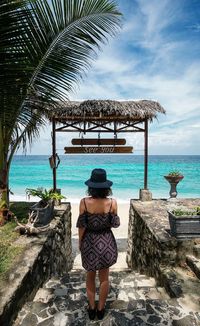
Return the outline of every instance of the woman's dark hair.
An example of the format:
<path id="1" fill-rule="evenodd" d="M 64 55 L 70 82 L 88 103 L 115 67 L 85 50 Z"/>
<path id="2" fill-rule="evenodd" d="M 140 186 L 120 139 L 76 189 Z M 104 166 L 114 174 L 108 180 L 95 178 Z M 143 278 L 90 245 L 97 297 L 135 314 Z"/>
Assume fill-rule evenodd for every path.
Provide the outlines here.
<path id="1" fill-rule="evenodd" d="M 94 188 L 88 187 L 87 193 L 88 195 L 93 197 L 94 198 L 105 198 L 112 195 L 112 191 L 111 188 Z"/>

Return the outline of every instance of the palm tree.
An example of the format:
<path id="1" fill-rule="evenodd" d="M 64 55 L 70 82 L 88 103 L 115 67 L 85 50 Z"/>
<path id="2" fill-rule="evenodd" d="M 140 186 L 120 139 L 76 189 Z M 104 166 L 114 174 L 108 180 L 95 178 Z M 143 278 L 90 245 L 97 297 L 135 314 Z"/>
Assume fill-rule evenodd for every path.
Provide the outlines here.
<path id="1" fill-rule="evenodd" d="M 89 67 L 91 60 L 95 58 L 97 49 L 107 40 L 108 35 L 114 35 L 120 25 L 121 16 L 114 2 L 109 0 L 2 0 L 0 4 L 0 30 L 1 34 L 0 53 L 0 167 L 0 199 L 8 203 L 9 173 L 10 165 L 14 154 L 21 144 L 25 150 L 27 142 L 31 143 L 34 138 L 39 135 L 39 127 L 45 123 L 45 116 L 48 112 L 56 107 L 57 103 L 67 99 L 69 93 L 81 78 L 85 70 Z"/>

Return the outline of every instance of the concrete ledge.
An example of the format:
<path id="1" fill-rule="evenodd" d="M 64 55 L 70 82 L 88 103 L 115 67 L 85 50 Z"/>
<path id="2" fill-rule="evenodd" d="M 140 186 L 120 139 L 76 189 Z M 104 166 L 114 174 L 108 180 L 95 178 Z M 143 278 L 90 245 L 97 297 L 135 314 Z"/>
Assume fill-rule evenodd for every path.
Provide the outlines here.
<path id="1" fill-rule="evenodd" d="M 2 285 L 0 289 L 0 325 L 12 326 L 12 320 L 16 317 L 18 312 L 26 301 L 27 300 L 31 300 L 39 288 L 52 274 L 57 274 L 59 275 L 68 271 L 72 268 L 72 258 L 71 235 L 71 207 L 68 202 L 60 207 L 55 207 L 55 217 L 51 223 L 51 229 L 44 234 L 34 237 L 21 236 L 17 241 L 18 244 L 22 244 L 26 248 L 22 255 L 19 257 L 15 267 L 9 274 L 5 284 Z"/>

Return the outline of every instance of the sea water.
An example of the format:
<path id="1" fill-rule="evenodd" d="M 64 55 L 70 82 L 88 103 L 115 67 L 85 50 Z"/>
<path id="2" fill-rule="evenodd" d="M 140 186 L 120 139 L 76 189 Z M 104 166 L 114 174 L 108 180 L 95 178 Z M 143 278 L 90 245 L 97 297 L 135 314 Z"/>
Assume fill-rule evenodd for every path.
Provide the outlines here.
<path id="1" fill-rule="evenodd" d="M 107 172 L 107 178 L 113 181 L 113 196 L 119 200 L 127 202 L 132 198 L 138 198 L 139 194 L 139 189 L 144 187 L 144 160 L 143 156 L 130 154 L 126 155 L 98 155 L 64 155 L 60 156 L 61 162 L 57 170 L 57 188 L 61 189 L 62 194 L 66 196 L 68 200 L 78 202 L 81 197 L 85 196 L 87 188 L 84 183 L 90 176 L 92 169 L 97 168 L 104 168 Z M 169 198 L 169 183 L 162 177 L 172 170 L 178 170 L 184 175 L 184 179 L 177 185 L 178 197 L 191 198 L 196 198 L 200 197 L 200 155 L 193 156 L 157 155 L 150 155 L 148 167 L 148 188 L 152 193 L 154 198 Z M 10 173 L 10 189 L 14 194 L 11 199 L 18 200 L 25 199 L 26 188 L 34 188 L 41 187 L 49 189 L 52 188 L 52 170 L 49 164 L 48 156 L 36 155 L 16 155 L 13 160 Z"/>

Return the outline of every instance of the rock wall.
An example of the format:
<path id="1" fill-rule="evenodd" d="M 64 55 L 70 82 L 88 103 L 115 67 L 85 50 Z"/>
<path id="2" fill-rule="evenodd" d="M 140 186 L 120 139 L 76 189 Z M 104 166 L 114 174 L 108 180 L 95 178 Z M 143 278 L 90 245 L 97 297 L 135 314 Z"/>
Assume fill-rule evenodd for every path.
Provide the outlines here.
<path id="1" fill-rule="evenodd" d="M 55 216 L 51 223 L 51 229 L 47 232 L 36 237 L 21 236 L 18 241 L 18 244 L 22 244 L 25 248 L 23 255 L 19 257 L 15 267 L 9 275 L 6 283 L 3 288 L 0 289 L 0 325 L 12 326 L 12 321 L 16 316 L 18 312 L 26 301 L 32 299 L 38 289 L 52 274 L 57 275 L 62 275 L 71 269 L 73 264 L 72 255 L 71 232 L 71 207 L 69 203 L 68 203 L 55 207 Z"/>
<path id="2" fill-rule="evenodd" d="M 168 200 L 160 199 L 145 202 L 138 200 L 131 200 L 129 219 L 128 249 L 127 252 L 127 263 L 129 267 L 147 275 L 155 277 L 160 286 L 164 286 L 168 294 L 173 298 L 178 298 L 184 296 L 188 297 L 190 301 L 198 301 L 199 291 L 199 280 L 195 278 L 195 274 L 199 277 L 200 264 L 198 258 L 198 247 L 200 239 L 192 236 L 185 237 L 181 239 L 171 236 L 169 223 L 168 212 L 175 208 L 190 209 L 200 205 L 200 199 L 196 198 L 187 199 Z M 191 299 L 191 294 L 195 296 L 196 290 L 198 294 Z M 193 252 L 196 256 L 196 258 L 192 256 Z"/>
<path id="3" fill-rule="evenodd" d="M 167 210 L 168 210 L 171 204 L 165 200 L 155 200 L 151 202 L 132 201 L 130 206 L 129 221 L 129 226 L 127 258 L 127 264 L 131 269 L 135 269 L 148 275 L 153 276 L 159 279 L 161 270 L 164 268 L 175 266 L 180 263 L 184 262 L 188 253 L 192 252 L 194 245 L 194 241 L 185 239 L 184 241 L 178 240 L 170 235 L 169 230 L 169 226 Z M 184 204 L 190 203 L 189 200 L 184 200 Z"/>
<path id="4" fill-rule="evenodd" d="M 131 203 L 130 210 L 129 220 L 128 235 L 128 242 L 127 259 L 127 263 L 130 269 L 134 269 L 151 276 L 158 276 L 158 271 L 161 260 L 161 256 L 162 254 L 160 246 L 150 229 L 148 227 L 144 220 L 137 211 L 134 210 L 134 207 Z"/>

